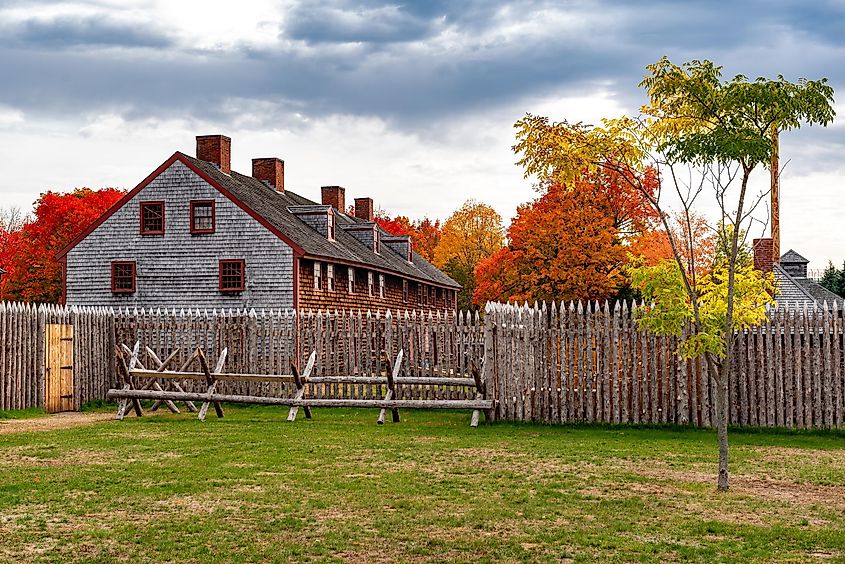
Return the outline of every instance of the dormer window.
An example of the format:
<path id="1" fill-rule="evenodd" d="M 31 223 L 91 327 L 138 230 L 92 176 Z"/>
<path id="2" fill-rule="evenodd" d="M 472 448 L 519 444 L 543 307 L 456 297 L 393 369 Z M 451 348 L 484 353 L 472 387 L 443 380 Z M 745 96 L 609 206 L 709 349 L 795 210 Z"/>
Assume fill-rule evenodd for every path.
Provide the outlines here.
<path id="1" fill-rule="evenodd" d="M 302 205 L 298 206 L 291 206 L 287 209 L 300 220 L 311 228 L 319 233 L 328 240 L 335 241 L 336 229 L 336 219 L 331 206 L 317 205 Z"/>
<path id="2" fill-rule="evenodd" d="M 380 233 L 377 227 L 374 228 L 373 243 L 373 250 L 376 254 L 380 254 Z"/>

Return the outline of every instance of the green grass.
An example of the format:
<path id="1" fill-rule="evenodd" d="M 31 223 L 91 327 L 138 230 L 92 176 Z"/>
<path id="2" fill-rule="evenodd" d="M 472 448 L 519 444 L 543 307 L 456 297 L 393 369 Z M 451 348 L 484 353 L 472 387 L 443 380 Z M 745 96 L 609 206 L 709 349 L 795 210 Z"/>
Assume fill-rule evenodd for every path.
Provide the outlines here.
<path id="1" fill-rule="evenodd" d="M 36 407 L 17 410 L 8 410 L 6 411 L 0 410 L 0 419 L 29 419 L 39 417 L 43 417 L 47 415 L 43 409 Z"/>
<path id="2" fill-rule="evenodd" d="M 845 561 L 845 436 L 841 433 L 731 433 L 733 488 L 727 495 L 714 492 L 715 438 L 713 432 L 685 429 L 572 427 L 496 424 L 470 429 L 468 412 L 403 412 L 403 423 L 375 426 L 376 411 L 317 409 L 314 420 L 285 423 L 286 409 L 226 407 L 226 418 L 199 423 L 193 416 L 162 414 L 60 430 L 0 435 L 0 561 L 179 562 L 391 561 L 733 561 L 810 560 Z"/>

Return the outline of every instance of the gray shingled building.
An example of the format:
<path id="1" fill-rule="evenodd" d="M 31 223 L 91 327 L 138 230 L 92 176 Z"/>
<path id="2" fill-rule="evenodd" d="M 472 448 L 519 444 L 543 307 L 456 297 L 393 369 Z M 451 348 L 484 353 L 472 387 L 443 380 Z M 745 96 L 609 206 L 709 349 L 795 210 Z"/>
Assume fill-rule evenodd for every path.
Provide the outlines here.
<path id="1" fill-rule="evenodd" d="M 771 249 L 771 239 L 754 239 L 754 266 L 760 270 L 773 272 L 777 291 L 775 298 L 779 307 L 803 309 L 803 308 L 822 307 L 826 302 L 829 308 L 835 304 L 842 308 L 844 299 L 835 294 L 808 277 L 808 268 L 809 260 L 791 249 L 782 255 L 778 262 L 773 263 L 770 257 Z"/>
<path id="2" fill-rule="evenodd" d="M 455 310 L 460 285 L 414 252 L 409 236 L 391 236 L 375 222 L 371 198 L 355 198 L 354 214 L 346 208 L 344 187 L 323 186 L 319 203 L 284 189 L 284 162 L 276 158 L 253 159 L 252 175 L 240 174 L 230 168 L 231 139 L 222 135 L 197 136 L 197 158 L 177 152 L 124 197 L 58 255 L 65 267 L 65 302 L 72 305 L 101 305 L 158 308 L 227 308 L 402 309 Z"/>

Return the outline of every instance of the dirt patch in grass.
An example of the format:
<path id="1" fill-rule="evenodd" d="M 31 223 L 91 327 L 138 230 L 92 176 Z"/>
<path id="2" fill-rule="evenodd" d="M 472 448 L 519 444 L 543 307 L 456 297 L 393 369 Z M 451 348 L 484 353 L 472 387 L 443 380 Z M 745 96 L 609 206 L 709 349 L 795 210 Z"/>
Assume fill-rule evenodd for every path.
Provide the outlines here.
<path id="1" fill-rule="evenodd" d="M 26 445 L 10 448 L 4 451 L 1 466 L 23 466 L 44 467 L 98 465 L 108 465 L 113 463 L 112 456 L 107 452 L 91 449 L 76 449 L 68 451 L 61 451 L 52 446 L 44 448 Z"/>
<path id="2" fill-rule="evenodd" d="M 812 449 L 781 447 L 767 447 L 763 448 L 753 449 L 760 454 L 763 461 L 779 465 L 792 465 L 797 459 L 803 463 L 816 464 L 832 468 L 845 468 L 845 449 L 836 449 L 832 450 L 824 449 Z"/>
<path id="3" fill-rule="evenodd" d="M 42 417 L 27 419 L 18 419 L 0 420 L 0 435 L 12 433 L 38 431 L 49 431 L 86 425 L 109 420 L 114 419 L 114 414 L 108 413 L 90 413 L 69 412 L 54 414 L 46 417 Z"/>
<path id="4" fill-rule="evenodd" d="M 803 483 L 757 475 L 735 475 L 731 476 L 730 492 L 746 495 L 758 499 L 801 505 L 819 505 L 838 510 L 845 510 L 845 486 L 827 486 Z M 700 484 L 712 484 L 715 490 L 715 473 L 697 470 L 684 470 L 667 467 L 653 460 L 648 466 L 634 466 L 631 470 L 642 476 L 675 482 L 684 482 Z M 667 484 L 667 488 L 672 489 L 675 487 Z"/>

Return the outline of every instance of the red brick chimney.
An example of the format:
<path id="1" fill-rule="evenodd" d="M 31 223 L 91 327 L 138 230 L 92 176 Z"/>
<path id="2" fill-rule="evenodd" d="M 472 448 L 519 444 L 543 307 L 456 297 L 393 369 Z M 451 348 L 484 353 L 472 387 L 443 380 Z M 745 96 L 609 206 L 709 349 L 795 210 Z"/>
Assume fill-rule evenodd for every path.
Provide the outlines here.
<path id="1" fill-rule="evenodd" d="M 284 193 L 284 161 L 277 158 L 254 158 L 252 161 L 252 176 L 258 180 L 266 183 L 272 187 L 278 192 Z"/>
<path id="2" fill-rule="evenodd" d="M 758 238 L 753 240 L 753 250 L 754 268 L 766 273 L 773 272 L 773 238 Z"/>
<path id="3" fill-rule="evenodd" d="M 231 169 L 231 139 L 223 135 L 196 136 L 196 155 L 198 159 L 215 164 L 223 172 L 230 175 Z"/>
<path id="4" fill-rule="evenodd" d="M 355 198 L 354 202 L 355 204 L 355 217 L 370 222 L 374 222 L 374 209 L 373 200 L 370 198 Z"/>
<path id="5" fill-rule="evenodd" d="M 336 210 L 346 214 L 345 203 L 345 188 L 338 186 L 321 186 L 322 200 L 322 205 L 331 205 Z"/>

